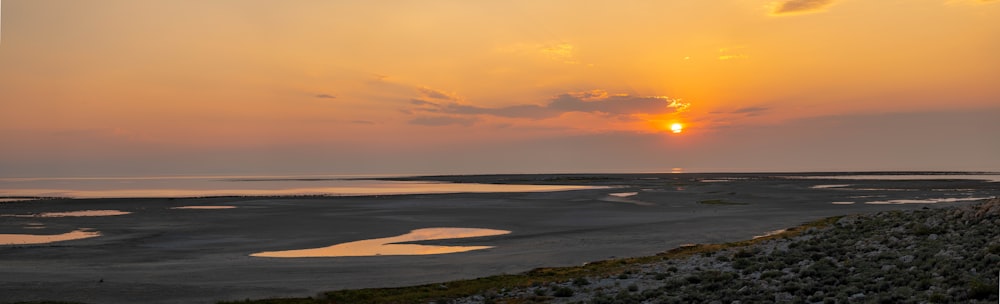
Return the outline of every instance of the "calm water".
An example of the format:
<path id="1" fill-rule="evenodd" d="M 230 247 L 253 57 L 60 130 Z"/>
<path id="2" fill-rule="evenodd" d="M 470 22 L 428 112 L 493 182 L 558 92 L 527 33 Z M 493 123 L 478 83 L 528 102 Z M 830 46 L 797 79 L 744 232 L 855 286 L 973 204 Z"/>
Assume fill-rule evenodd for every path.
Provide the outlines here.
<path id="1" fill-rule="evenodd" d="M 62 241 L 73 240 L 97 237 L 102 235 L 98 232 L 87 229 L 79 229 L 74 231 L 61 234 L 47 235 L 17 234 L 0 234 L 0 245 L 19 245 L 40 244 L 44 244 Z"/>
<path id="2" fill-rule="evenodd" d="M 600 188 L 588 186 L 486 184 L 406 181 L 363 180 L 356 176 L 325 175 L 310 175 L 306 176 L 216 176 L 69 178 L 0 178 L 0 202 L 39 197 L 99 198 L 188 197 L 233 196 L 316 195 L 344 196 L 473 192 L 538 192 Z M 834 179 L 846 181 L 855 180 L 973 179 L 1000 182 L 1000 173 L 930 173 L 908 174 L 893 173 L 861 175 L 850 174 L 787 176 L 792 179 Z M 737 182 L 741 177 L 704 179 L 701 182 Z M 834 185 L 821 185 L 816 188 L 846 188 L 852 185 L 845 183 Z M 365 178 L 386 177 L 382 176 L 366 176 Z"/>
<path id="3" fill-rule="evenodd" d="M 826 179 L 849 180 L 948 180 L 952 179 L 983 180 L 994 182 L 1000 182 L 1000 174 L 992 173 L 969 174 L 961 173 L 926 173 L 922 174 L 856 174 L 834 175 L 800 176 L 792 176 L 787 178 L 802 179 Z M 831 187 L 842 185 L 825 185 Z"/>
<path id="4" fill-rule="evenodd" d="M 362 240 L 332 245 L 327 247 L 254 253 L 250 256 L 261 257 L 288 258 L 319 257 L 378 256 L 387 255 L 429 255 L 464 252 L 493 248 L 493 246 L 443 246 L 437 245 L 403 244 L 398 243 L 432 240 L 467 238 L 501 235 L 511 233 L 511 231 L 503 230 L 475 228 L 425 228 L 414 230 L 406 234 L 392 237 Z"/>
<path id="5" fill-rule="evenodd" d="M 429 182 L 367 180 L 347 179 L 357 177 L 331 176 L 213 176 L 211 177 L 149 177 L 127 178 L 0 178 L 0 202 L 16 200 L 25 197 L 107 198 L 185 197 L 232 196 L 311 195 L 339 195 L 343 196 L 475 192 L 536 192 L 587 189 L 596 188 L 587 186 L 535 185 L 512 185 Z"/>

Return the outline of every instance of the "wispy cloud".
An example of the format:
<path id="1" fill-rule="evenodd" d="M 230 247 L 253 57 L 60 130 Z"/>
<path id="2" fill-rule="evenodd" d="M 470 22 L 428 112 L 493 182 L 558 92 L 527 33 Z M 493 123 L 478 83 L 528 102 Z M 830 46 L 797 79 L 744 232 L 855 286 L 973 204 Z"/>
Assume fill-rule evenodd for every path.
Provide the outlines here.
<path id="1" fill-rule="evenodd" d="M 499 52 L 515 54 L 523 56 L 538 56 L 556 62 L 575 65 L 580 63 L 577 55 L 578 49 L 576 45 L 563 41 L 552 41 L 554 42 L 536 43 L 520 43 L 500 48 Z"/>
<path id="2" fill-rule="evenodd" d="M 633 96 L 625 94 L 610 95 L 605 91 L 599 89 L 590 91 L 560 94 L 548 100 L 543 104 L 522 104 L 503 107 L 484 107 L 454 102 L 442 103 L 419 99 L 411 100 L 411 103 L 418 106 L 414 111 L 459 115 L 486 115 L 510 118 L 541 119 L 557 117 L 565 113 L 578 112 L 598 114 L 612 116 L 627 116 L 641 114 L 658 114 L 683 111 L 690 105 L 680 100 L 661 96 Z"/>
<path id="3" fill-rule="evenodd" d="M 416 89 L 422 96 L 430 99 L 449 100 L 457 101 L 458 99 L 454 94 L 450 94 L 443 91 L 430 88 L 426 87 L 420 87 Z"/>
<path id="4" fill-rule="evenodd" d="M 787 0 L 775 3 L 773 14 L 777 15 L 788 14 L 794 14 L 818 11 L 830 6 L 836 1 L 833 0 Z"/>
<path id="5" fill-rule="evenodd" d="M 556 43 L 558 44 L 553 44 L 541 46 L 539 50 L 542 54 L 554 60 L 564 62 L 564 63 L 575 64 L 579 63 L 575 57 L 575 48 L 572 44 L 566 43 Z"/>
<path id="6" fill-rule="evenodd" d="M 336 97 L 336 96 L 328 94 L 318 94 L 313 96 L 316 98 L 327 99 L 335 99 Z"/>
<path id="7" fill-rule="evenodd" d="M 769 112 L 770 108 L 765 107 L 753 106 L 751 107 L 746 107 L 735 110 L 730 113 L 736 114 L 755 115 L 757 115 L 768 110 Z"/>
<path id="8" fill-rule="evenodd" d="M 432 126 L 437 126 L 458 125 L 467 126 L 471 125 L 475 123 L 477 119 L 472 117 L 464 117 L 442 116 L 426 116 L 414 118 L 408 122 L 411 124 L 417 125 Z"/>
<path id="9" fill-rule="evenodd" d="M 772 110 L 768 107 L 758 106 L 750 106 L 748 107 L 744 107 L 729 111 L 715 111 L 710 113 L 715 114 L 734 114 L 748 116 L 755 116 L 763 114 L 763 113 Z"/>

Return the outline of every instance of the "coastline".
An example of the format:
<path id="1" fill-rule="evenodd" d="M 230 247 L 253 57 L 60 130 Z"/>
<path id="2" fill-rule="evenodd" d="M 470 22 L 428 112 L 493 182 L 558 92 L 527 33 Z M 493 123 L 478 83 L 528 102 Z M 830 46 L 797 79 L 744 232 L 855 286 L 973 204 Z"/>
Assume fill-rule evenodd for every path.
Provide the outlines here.
<path id="1" fill-rule="evenodd" d="M 1000 273 L 1000 199 L 995 198 L 972 205 L 935 209 L 881 212 L 873 214 L 836 216 L 790 228 L 769 235 L 732 243 L 686 245 L 652 256 L 599 261 L 581 266 L 560 268 L 539 268 L 525 273 L 402 288 L 330 291 L 314 302 L 380 303 L 433 302 L 464 303 L 626 303 L 755 302 L 808 302 L 831 303 L 862 302 L 942 302 L 995 303 L 998 299 L 996 273 Z M 310 303 L 310 299 L 286 299 L 290 302 Z M 279 298 L 261 302 L 284 303 Z"/>
<path id="2" fill-rule="evenodd" d="M 829 216 L 968 205 L 973 202 L 886 205 L 868 204 L 838 205 L 832 203 L 856 196 L 885 195 L 877 199 L 903 199 L 927 196 L 969 197 L 1000 194 L 994 183 L 963 180 L 906 181 L 857 181 L 853 187 L 833 189 L 811 188 L 844 181 L 786 179 L 759 175 L 732 175 L 726 182 L 701 182 L 726 175 L 653 175 L 565 175 L 522 175 L 519 179 L 614 187 L 608 188 L 551 192 L 515 193 L 467 193 L 342 197 L 233 197 L 158 199 L 61 199 L 0 203 L 0 214 L 30 214 L 90 210 L 119 210 L 131 214 L 111 217 L 69 217 L 47 218 L 1 217 L 0 233 L 62 233 L 85 227 L 101 231 L 102 237 L 40 245 L 1 246 L 0 291 L 8 301 L 58 300 L 91 303 L 205 303 L 252 298 L 302 297 L 332 290 L 383 287 L 397 287 L 522 272 L 541 267 L 568 266 L 619 257 L 646 256 L 684 244 L 733 242 Z M 256 252 L 320 247 L 366 239 L 388 237 L 427 227 L 459 227 L 507 230 L 510 234 L 478 238 L 424 241 L 424 245 L 493 246 L 488 249 L 441 255 L 287 259 L 279 260 L 250 257 Z M 634 204 L 607 200 L 613 193 L 637 192 L 627 198 L 649 204 Z M 173 209 L 185 206 L 235 206 L 229 209 Z M 33 222 L 44 224 L 44 229 L 24 230 Z M 470 182 L 482 182 L 486 177 L 460 177 Z"/>

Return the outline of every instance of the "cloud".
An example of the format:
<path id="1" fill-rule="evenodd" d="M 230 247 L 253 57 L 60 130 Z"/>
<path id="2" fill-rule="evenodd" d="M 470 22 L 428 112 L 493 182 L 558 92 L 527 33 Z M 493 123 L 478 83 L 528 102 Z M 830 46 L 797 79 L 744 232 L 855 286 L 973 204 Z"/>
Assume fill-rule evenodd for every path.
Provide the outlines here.
<path id="1" fill-rule="evenodd" d="M 730 60 L 741 59 L 745 59 L 749 58 L 748 56 L 744 55 L 722 55 L 717 58 L 720 60 Z"/>
<path id="2" fill-rule="evenodd" d="M 415 98 L 410 100 L 411 104 L 413 104 L 419 106 L 423 106 L 427 105 L 434 106 L 438 104 L 432 102 L 421 99 L 420 99 Z"/>
<path id="3" fill-rule="evenodd" d="M 351 123 L 356 124 L 364 124 L 368 125 L 375 124 L 375 122 L 366 120 L 352 120 Z"/>
<path id="4" fill-rule="evenodd" d="M 413 119 L 409 121 L 410 124 L 428 126 L 438 126 L 457 125 L 468 126 L 473 124 L 478 120 L 474 118 L 454 117 L 448 116 L 427 116 L 423 117 L 418 117 Z"/>
<path id="5" fill-rule="evenodd" d="M 570 64 L 576 64 L 580 63 L 575 59 L 575 48 L 572 44 L 566 43 L 558 43 L 556 44 L 544 45 L 539 48 L 539 51 L 544 55 L 555 61 L 559 61 Z"/>
<path id="6" fill-rule="evenodd" d="M 433 89 L 426 87 L 420 87 L 416 89 L 421 93 L 421 96 L 432 99 L 449 100 L 458 100 L 458 98 L 451 94 L 438 90 Z"/>
<path id="7" fill-rule="evenodd" d="M 829 6 L 834 3 L 834 0 L 787 0 L 776 4 L 774 9 L 773 14 L 777 15 L 810 12 L 820 10 Z"/>
<path id="8" fill-rule="evenodd" d="M 732 60 L 747 59 L 750 57 L 743 53 L 747 48 L 746 46 L 738 46 L 734 47 L 720 48 L 718 51 L 719 55 L 718 60 Z"/>
<path id="9" fill-rule="evenodd" d="M 580 63 L 577 57 L 577 47 L 570 43 L 562 41 L 554 41 L 542 43 L 520 43 L 500 48 L 499 52 L 515 54 L 522 56 L 539 57 L 556 62 L 575 65 Z"/>
<path id="10" fill-rule="evenodd" d="M 745 107 L 730 111 L 719 111 L 711 112 L 711 114 L 738 114 L 748 116 L 755 116 L 759 115 L 772 109 L 768 107 L 756 106 L 748 106 L 750 107 Z"/>
<path id="11" fill-rule="evenodd" d="M 735 110 L 730 113 L 737 114 L 744 114 L 749 116 L 756 115 L 769 110 L 771 109 L 766 107 L 750 106 L 752 107 L 746 107 Z"/>
<path id="12" fill-rule="evenodd" d="M 578 112 L 600 114 L 611 116 L 626 116 L 640 114 L 655 114 L 667 112 L 681 112 L 690 105 L 678 99 L 660 96 L 631 96 L 626 94 L 608 95 L 606 91 L 600 90 L 590 91 L 560 94 L 550 99 L 543 105 L 529 104 L 514 105 L 494 108 L 463 104 L 455 102 L 445 103 L 439 103 L 416 99 L 410 102 L 419 106 L 415 111 L 449 114 L 466 115 L 487 115 L 510 118 L 541 119 L 557 117 L 565 113 Z"/>
<path id="13" fill-rule="evenodd" d="M 336 97 L 336 96 L 328 94 L 318 94 L 314 96 L 315 98 L 328 99 L 335 99 Z"/>

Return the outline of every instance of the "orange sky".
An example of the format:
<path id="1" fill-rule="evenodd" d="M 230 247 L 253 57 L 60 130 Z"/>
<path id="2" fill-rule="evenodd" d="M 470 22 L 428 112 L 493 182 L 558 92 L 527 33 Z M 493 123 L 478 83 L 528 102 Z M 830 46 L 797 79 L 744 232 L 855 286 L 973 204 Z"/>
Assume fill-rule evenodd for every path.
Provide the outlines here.
<path id="1" fill-rule="evenodd" d="M 1000 1 L 962 0 L 862 1 L 855 0 L 727 1 L 482 1 L 156 0 L 2 0 L 0 60 L 0 176 L 25 176 L 276 173 L 435 173 L 665 171 L 678 167 L 694 170 L 1000 170 L 1000 85 Z M 685 131 L 675 135 L 668 128 L 672 122 L 685 123 Z"/>

